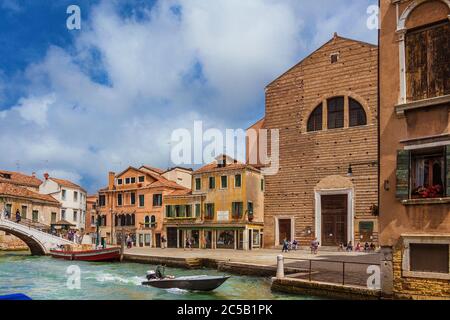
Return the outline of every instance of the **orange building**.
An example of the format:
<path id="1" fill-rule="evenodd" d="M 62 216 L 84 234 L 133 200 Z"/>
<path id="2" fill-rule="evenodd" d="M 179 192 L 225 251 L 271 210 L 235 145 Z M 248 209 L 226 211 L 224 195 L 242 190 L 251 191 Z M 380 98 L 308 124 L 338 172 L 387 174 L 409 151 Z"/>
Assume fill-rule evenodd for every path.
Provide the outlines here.
<path id="1" fill-rule="evenodd" d="M 99 190 L 97 211 L 100 217 L 100 236 L 104 242 L 111 244 L 120 244 L 124 236 L 131 235 L 136 246 L 145 247 L 160 247 L 163 230 L 163 200 L 165 196 L 177 191 L 189 190 L 182 185 L 190 184 L 191 170 L 183 168 L 173 168 L 166 171 L 148 166 L 143 166 L 139 168 L 130 167 L 117 175 L 113 172 L 109 172 L 108 187 Z"/>

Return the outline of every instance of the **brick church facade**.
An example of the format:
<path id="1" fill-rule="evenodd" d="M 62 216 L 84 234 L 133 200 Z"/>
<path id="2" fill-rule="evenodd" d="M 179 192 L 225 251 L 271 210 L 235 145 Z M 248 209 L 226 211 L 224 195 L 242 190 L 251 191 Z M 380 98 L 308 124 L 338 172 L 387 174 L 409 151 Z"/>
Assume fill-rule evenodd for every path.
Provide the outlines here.
<path id="1" fill-rule="evenodd" d="M 280 166 L 278 174 L 265 176 L 265 202 L 264 245 L 268 248 L 279 247 L 285 238 L 289 240 L 297 239 L 302 245 L 308 245 L 312 239 L 317 238 L 323 246 L 337 246 L 341 243 L 378 243 L 378 213 L 377 178 L 378 168 L 377 115 L 378 48 L 374 45 L 348 39 L 335 35 L 332 39 L 267 86 L 266 91 L 266 113 L 264 119 L 255 124 L 256 128 L 279 129 L 280 143 Z"/>

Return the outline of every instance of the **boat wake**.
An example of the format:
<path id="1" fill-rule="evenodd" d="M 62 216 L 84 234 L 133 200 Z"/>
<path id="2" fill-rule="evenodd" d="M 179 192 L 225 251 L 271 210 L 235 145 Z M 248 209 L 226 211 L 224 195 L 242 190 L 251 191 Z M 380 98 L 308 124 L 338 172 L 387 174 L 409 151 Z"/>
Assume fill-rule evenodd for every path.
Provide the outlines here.
<path id="1" fill-rule="evenodd" d="M 109 282 L 119 283 L 122 284 L 126 284 L 141 285 L 142 281 L 146 280 L 145 279 L 144 277 L 133 276 L 128 278 L 117 275 L 115 275 L 107 273 L 103 273 L 95 276 L 90 279 L 94 279 L 98 282 L 104 283 Z"/>

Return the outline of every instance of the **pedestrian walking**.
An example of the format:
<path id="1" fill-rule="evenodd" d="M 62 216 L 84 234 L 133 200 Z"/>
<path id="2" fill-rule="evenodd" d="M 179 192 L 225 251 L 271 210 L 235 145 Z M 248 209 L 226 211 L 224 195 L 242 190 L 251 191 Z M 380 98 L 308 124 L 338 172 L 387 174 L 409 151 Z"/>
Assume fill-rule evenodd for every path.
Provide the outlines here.
<path id="1" fill-rule="evenodd" d="M 16 223 L 20 223 L 21 221 L 21 216 L 19 210 L 17 210 L 16 213 Z"/>
<path id="2" fill-rule="evenodd" d="M 164 235 L 162 235 L 161 240 L 161 248 L 164 249 L 166 248 L 166 239 Z"/>
<path id="3" fill-rule="evenodd" d="M 317 254 L 318 252 L 318 248 L 320 244 L 318 240 L 317 239 L 316 237 L 313 241 L 312 239 L 310 246 L 312 255 L 313 254 Z"/>
<path id="4" fill-rule="evenodd" d="M 287 239 L 285 238 L 283 241 L 282 253 L 284 252 L 288 252 L 289 248 L 289 243 Z"/>

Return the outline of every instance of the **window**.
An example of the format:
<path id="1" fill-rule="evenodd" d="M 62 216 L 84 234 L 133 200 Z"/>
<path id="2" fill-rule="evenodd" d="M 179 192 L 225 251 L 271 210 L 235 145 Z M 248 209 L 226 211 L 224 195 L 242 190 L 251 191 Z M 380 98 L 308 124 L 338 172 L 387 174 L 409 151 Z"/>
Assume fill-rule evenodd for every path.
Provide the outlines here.
<path id="1" fill-rule="evenodd" d="M 101 220 L 101 225 L 103 226 L 107 226 L 107 217 L 106 215 L 102 215 Z"/>
<path id="2" fill-rule="evenodd" d="M 366 125 L 367 123 L 367 119 L 365 111 L 363 107 L 355 100 L 351 98 L 349 98 L 349 126 L 352 127 Z"/>
<path id="3" fill-rule="evenodd" d="M 136 182 L 136 178 L 134 177 L 132 177 L 130 178 L 131 184 L 135 184 Z"/>
<path id="4" fill-rule="evenodd" d="M 448 54 L 450 39 L 450 24 L 447 19 L 444 23 L 440 23 L 414 30 L 407 33 L 405 38 L 406 60 L 407 98 L 408 102 L 431 98 L 450 94 L 450 55 Z"/>
<path id="5" fill-rule="evenodd" d="M 339 53 L 335 53 L 331 55 L 331 63 L 333 64 L 338 62 L 339 58 Z"/>
<path id="6" fill-rule="evenodd" d="M 408 150 L 399 150 L 397 155 L 396 186 L 397 186 L 396 193 L 397 199 L 404 200 L 411 198 L 434 198 L 446 196 L 450 196 L 450 161 L 445 161 L 446 158 L 450 160 L 450 146 L 445 147 L 431 148 L 410 151 Z"/>
<path id="7" fill-rule="evenodd" d="M 139 194 L 139 207 L 144 207 L 145 205 L 145 195 L 141 194 L 140 196 Z"/>
<path id="8" fill-rule="evenodd" d="M 253 216 L 253 202 L 250 202 L 250 200 L 247 204 L 247 208 L 249 217 L 252 216 Z"/>
<path id="9" fill-rule="evenodd" d="M 39 214 L 38 210 L 33 210 L 32 213 L 32 221 L 34 222 L 38 222 L 39 218 Z"/>
<path id="10" fill-rule="evenodd" d="M 215 177 L 209 177 L 209 189 L 215 189 Z"/>
<path id="11" fill-rule="evenodd" d="M 187 218 L 191 218 L 192 216 L 192 206 L 190 205 L 186 205 L 185 208 L 186 216 Z"/>
<path id="12" fill-rule="evenodd" d="M 10 217 L 11 217 L 12 207 L 12 205 L 10 204 L 6 204 L 5 208 L 6 214 Z"/>
<path id="13" fill-rule="evenodd" d="M 52 212 L 51 215 L 51 223 L 55 223 L 57 219 L 57 214 L 56 212 Z"/>
<path id="14" fill-rule="evenodd" d="M 195 181 L 195 188 L 197 191 L 201 190 L 201 178 L 196 178 Z"/>
<path id="15" fill-rule="evenodd" d="M 308 121 L 307 130 L 309 132 L 319 131 L 322 130 L 323 122 L 323 106 L 321 103 L 311 114 Z"/>
<path id="16" fill-rule="evenodd" d="M 226 189 L 227 187 L 228 177 L 226 176 L 221 176 L 221 187 L 222 189 Z"/>
<path id="17" fill-rule="evenodd" d="M 27 206 L 22 206 L 21 209 L 21 217 L 22 219 L 26 219 L 27 217 Z"/>
<path id="18" fill-rule="evenodd" d="M 237 174 L 239 175 L 235 175 L 235 186 L 236 188 L 240 188 L 242 183 L 241 178 L 241 174 Z"/>
<path id="19" fill-rule="evenodd" d="M 235 245 L 235 231 L 233 230 L 225 230 L 223 231 L 217 231 L 217 240 L 216 247 L 219 249 L 234 249 Z"/>
<path id="20" fill-rule="evenodd" d="M 336 97 L 331 99 L 330 98 L 327 102 L 328 118 L 328 129 L 332 129 L 343 128 L 344 126 L 344 97 Z"/>
<path id="21" fill-rule="evenodd" d="M 78 192 L 76 191 L 74 191 L 73 196 L 74 202 L 78 201 Z"/>
<path id="22" fill-rule="evenodd" d="M 195 215 L 198 219 L 201 215 L 201 205 L 199 204 L 195 204 Z"/>
<path id="23" fill-rule="evenodd" d="M 66 190 L 62 189 L 62 193 L 61 198 L 62 196 L 62 200 L 66 200 Z"/>
<path id="24" fill-rule="evenodd" d="M 411 194 L 413 198 L 431 198 L 442 197 L 444 193 L 445 170 L 444 163 L 444 151 L 442 147 L 437 149 L 431 149 L 413 152 L 411 155 L 411 165 L 412 173 L 411 171 L 412 194 Z"/>
<path id="25" fill-rule="evenodd" d="M 154 194 L 153 197 L 153 206 L 159 207 L 162 206 L 162 194 Z"/>
<path id="26" fill-rule="evenodd" d="M 260 185 L 261 191 L 264 191 L 264 179 L 261 179 L 260 181 Z"/>
<path id="27" fill-rule="evenodd" d="M 123 196 L 120 192 L 118 195 L 117 193 L 117 204 L 118 206 L 122 206 L 123 204 Z"/>
<path id="28" fill-rule="evenodd" d="M 139 182 L 142 183 L 145 181 L 145 176 L 139 176 L 138 179 Z"/>
<path id="29" fill-rule="evenodd" d="M 136 195 L 133 191 L 131 194 L 130 192 L 130 203 L 131 205 L 135 205 L 136 203 Z"/>
<path id="30" fill-rule="evenodd" d="M 243 217 L 243 203 L 241 202 L 233 202 L 232 205 L 232 215 L 233 219 L 239 219 Z"/>
<path id="31" fill-rule="evenodd" d="M 106 206 L 106 196 L 104 195 L 100 195 L 99 198 L 99 206 L 102 207 Z"/>
<path id="32" fill-rule="evenodd" d="M 205 204 L 205 219 L 209 220 L 213 220 L 214 218 L 214 204 L 212 203 L 209 203 Z"/>
<path id="33" fill-rule="evenodd" d="M 121 178 L 117 180 L 118 185 L 122 185 L 123 183 L 123 179 Z"/>
<path id="34" fill-rule="evenodd" d="M 154 215 L 152 215 L 150 220 L 151 224 L 151 227 L 156 227 L 156 216 Z"/>
<path id="35" fill-rule="evenodd" d="M 440 273 L 449 274 L 449 244 L 419 244 L 411 243 L 409 248 L 410 260 L 410 271 L 419 272 L 427 272 Z"/>
<path id="36" fill-rule="evenodd" d="M 130 178 L 125 178 L 125 184 L 130 184 Z"/>
<path id="37" fill-rule="evenodd" d="M 75 211 L 73 213 L 73 219 L 75 222 L 78 221 L 78 213 L 79 212 Z"/>
<path id="38" fill-rule="evenodd" d="M 61 219 L 64 220 L 66 219 L 66 211 L 67 210 L 63 209 L 61 211 Z"/>
<path id="39" fill-rule="evenodd" d="M 169 218 L 174 218 L 175 216 L 174 206 L 170 205 L 166 205 L 166 217 Z"/>
<path id="40" fill-rule="evenodd" d="M 90 222 L 91 226 L 96 226 L 95 216 L 93 215 L 91 215 L 91 221 Z"/>

